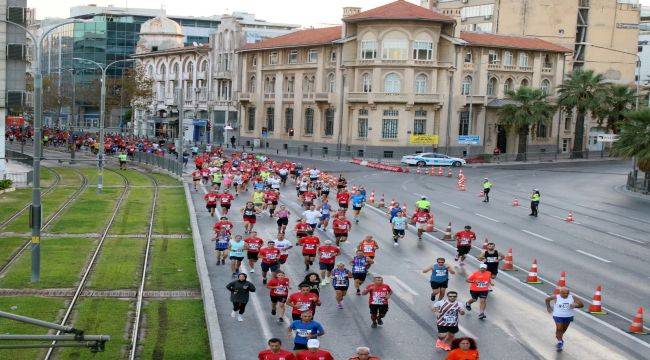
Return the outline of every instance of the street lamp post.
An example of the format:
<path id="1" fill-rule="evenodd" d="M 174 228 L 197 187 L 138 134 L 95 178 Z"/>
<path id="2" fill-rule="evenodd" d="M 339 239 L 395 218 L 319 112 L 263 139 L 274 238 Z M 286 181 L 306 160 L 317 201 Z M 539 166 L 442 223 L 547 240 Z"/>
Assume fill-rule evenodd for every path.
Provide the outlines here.
<path id="1" fill-rule="evenodd" d="M 18 27 L 26 32 L 33 42 L 36 51 L 36 59 L 34 69 L 34 123 L 33 121 L 34 133 L 33 168 L 32 204 L 30 209 L 32 234 L 31 241 L 31 283 L 37 283 L 40 279 L 40 244 L 42 215 L 41 204 L 40 177 L 40 162 L 42 155 L 42 82 L 41 63 L 43 40 L 54 30 L 62 26 L 73 23 L 80 23 L 85 21 L 77 19 L 62 22 L 51 27 L 46 30 L 38 37 L 24 26 L 1 18 L 0 22 Z"/>
<path id="2" fill-rule="evenodd" d="M 104 66 L 101 64 L 92 60 L 81 58 L 73 58 L 73 60 L 88 62 L 98 67 L 101 71 L 101 82 L 100 103 L 100 107 L 99 142 L 100 140 L 98 159 L 98 185 L 97 189 L 100 194 L 103 190 L 103 172 L 105 151 L 104 148 L 104 137 L 105 115 L 106 89 L 106 74 L 109 67 L 117 63 L 134 61 L 134 59 L 123 59 L 114 61 Z"/>

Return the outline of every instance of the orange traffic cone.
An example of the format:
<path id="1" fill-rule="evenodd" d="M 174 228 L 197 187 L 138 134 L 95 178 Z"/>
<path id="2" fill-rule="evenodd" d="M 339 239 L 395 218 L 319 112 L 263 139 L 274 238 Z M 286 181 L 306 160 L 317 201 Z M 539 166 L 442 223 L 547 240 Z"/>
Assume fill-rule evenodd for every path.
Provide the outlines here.
<path id="1" fill-rule="evenodd" d="M 428 221 L 426 225 L 425 230 L 427 232 L 435 232 L 434 220 L 432 216 Z"/>
<path id="2" fill-rule="evenodd" d="M 504 264 L 501 269 L 505 271 L 514 271 L 515 269 L 513 265 L 513 259 L 512 248 L 509 248 L 507 254 L 505 258 Z"/>
<path id="3" fill-rule="evenodd" d="M 525 281 L 526 283 L 531 284 L 539 284 L 543 283 L 539 280 L 538 275 L 538 268 L 536 259 L 533 259 L 533 262 L 529 271 L 529 273 Z"/>
<path id="4" fill-rule="evenodd" d="M 564 271 L 562 271 L 560 275 L 560 277 L 557 283 L 557 285 L 553 293 L 554 295 L 558 295 L 559 293 L 559 288 L 562 287 L 566 287 L 566 272 Z"/>
<path id="5" fill-rule="evenodd" d="M 466 190 L 465 186 L 465 182 L 461 180 L 460 182 L 459 180 L 459 189 L 460 191 L 464 191 Z"/>
<path id="6" fill-rule="evenodd" d="M 370 194 L 368 201 L 370 204 L 374 205 L 375 201 L 375 193 L 373 190 Z"/>
<path id="7" fill-rule="evenodd" d="M 438 169 L 438 171 L 437 175 L 439 176 L 443 176 L 444 174 L 444 172 L 442 167 L 441 165 Z"/>
<path id="8" fill-rule="evenodd" d="M 599 285 L 596 289 L 593 298 L 592 302 L 588 309 L 589 313 L 597 315 L 603 315 L 607 314 L 606 312 L 602 310 L 602 285 Z"/>
<path id="9" fill-rule="evenodd" d="M 451 222 L 449 222 L 448 225 L 445 230 L 443 240 L 447 241 L 451 241 L 452 239 L 451 232 L 452 234 Z"/>
<path id="10" fill-rule="evenodd" d="M 643 307 L 639 307 L 637 311 L 637 313 L 632 322 L 629 328 L 629 332 L 637 334 L 641 334 L 644 335 L 647 333 L 644 331 L 643 320 L 643 314 L 644 310 Z"/>
<path id="11" fill-rule="evenodd" d="M 434 176 L 435 174 L 435 168 L 433 167 L 432 166 L 429 170 L 428 174 L 431 176 Z"/>
<path id="12" fill-rule="evenodd" d="M 519 200 L 516 198 L 515 198 L 512 203 L 512 206 L 516 207 L 520 206 Z"/>
<path id="13" fill-rule="evenodd" d="M 486 237 L 483 244 L 482 248 L 484 251 L 487 250 L 488 246 L 488 238 Z"/>
<path id="14" fill-rule="evenodd" d="M 563 219 L 567 222 L 574 222 L 574 219 L 572 211 L 570 210 L 568 215 L 567 218 Z"/>
<path id="15" fill-rule="evenodd" d="M 450 179 L 453 175 L 451 169 L 448 169 L 447 177 L 450 177 Z"/>
<path id="16" fill-rule="evenodd" d="M 385 197 L 383 193 L 382 193 L 378 203 L 378 207 L 380 208 L 384 208 L 385 206 Z"/>
<path id="17" fill-rule="evenodd" d="M 459 169 L 458 177 L 459 179 L 464 177 L 462 170 L 463 169 Z"/>
<path id="18" fill-rule="evenodd" d="M 403 167 L 403 171 L 401 172 L 406 173 L 410 173 L 410 169 L 407 167 Z"/>
<path id="19" fill-rule="evenodd" d="M 417 174 L 421 174 L 421 167 L 418 166 L 416 172 Z"/>

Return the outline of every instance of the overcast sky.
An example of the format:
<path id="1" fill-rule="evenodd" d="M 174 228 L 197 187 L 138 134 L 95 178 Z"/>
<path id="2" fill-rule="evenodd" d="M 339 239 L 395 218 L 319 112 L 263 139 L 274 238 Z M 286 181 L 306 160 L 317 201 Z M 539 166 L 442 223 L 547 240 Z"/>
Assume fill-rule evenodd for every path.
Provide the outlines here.
<path id="1" fill-rule="evenodd" d="M 289 23 L 304 25 L 325 24 L 339 24 L 343 6 L 361 6 L 364 10 L 387 3 L 393 0 L 253 0 L 28 0 L 28 6 L 36 9 L 36 15 L 38 19 L 49 17 L 69 17 L 69 7 L 77 5 L 85 5 L 93 3 L 101 6 L 112 5 L 117 7 L 150 8 L 158 9 L 162 6 L 166 10 L 168 15 L 177 15 L 200 16 L 218 15 L 235 11 L 243 11 L 256 14 L 257 18 L 269 21 Z M 650 0 L 640 0 L 643 5 L 650 5 Z M 418 4 L 420 0 L 408 0 Z"/>

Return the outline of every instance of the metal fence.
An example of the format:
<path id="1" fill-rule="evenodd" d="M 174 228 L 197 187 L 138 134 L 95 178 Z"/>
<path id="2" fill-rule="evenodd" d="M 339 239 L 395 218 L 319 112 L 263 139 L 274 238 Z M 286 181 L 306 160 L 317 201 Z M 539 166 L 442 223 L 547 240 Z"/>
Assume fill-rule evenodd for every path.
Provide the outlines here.
<path id="1" fill-rule="evenodd" d="M 423 152 L 410 149 L 401 150 L 393 148 L 385 150 L 376 150 L 366 151 L 359 149 L 354 151 L 344 150 L 337 150 L 335 146 L 331 148 L 327 147 L 308 147 L 306 146 L 298 147 L 268 148 L 243 146 L 238 149 L 245 151 L 252 151 L 266 154 L 308 158 L 337 159 L 343 159 L 362 158 L 368 160 L 374 160 L 386 163 L 399 163 L 403 156 Z M 449 153 L 450 156 L 463 158 L 469 163 L 488 163 L 540 161 L 552 161 L 572 159 L 582 159 L 609 158 L 609 150 L 595 151 L 587 151 L 578 152 L 530 152 L 519 154 L 514 153 L 490 154 L 471 154 L 467 157 L 462 154 Z M 438 149 L 437 153 L 444 153 L 444 149 Z M 424 152 L 432 152 L 430 149 Z"/>
<path id="2" fill-rule="evenodd" d="M 170 155 L 166 156 L 159 156 L 152 153 L 144 152 L 135 152 L 131 160 L 135 162 L 157 167 L 170 172 L 178 176 L 182 176 L 183 168 L 183 164 L 175 157 Z"/>
<path id="3" fill-rule="evenodd" d="M 629 173 L 628 174 L 627 182 L 626 186 L 628 190 L 646 194 L 646 195 L 650 193 L 650 173 L 642 173 L 643 176 L 639 177 L 639 172 L 640 171 L 636 170 Z"/>

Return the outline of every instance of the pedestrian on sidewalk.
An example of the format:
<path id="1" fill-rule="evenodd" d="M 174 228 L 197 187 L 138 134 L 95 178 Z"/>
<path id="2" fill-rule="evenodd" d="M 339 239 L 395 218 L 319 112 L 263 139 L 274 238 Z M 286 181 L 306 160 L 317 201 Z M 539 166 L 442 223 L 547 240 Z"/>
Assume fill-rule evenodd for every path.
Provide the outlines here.
<path id="1" fill-rule="evenodd" d="M 532 194 L 531 197 L 531 214 L 528 215 L 531 216 L 537 217 L 538 215 L 538 209 L 540 201 L 540 193 L 538 189 L 534 189 Z"/>
<path id="2" fill-rule="evenodd" d="M 249 296 L 250 292 L 255 292 L 256 290 L 255 286 L 247 280 L 247 275 L 243 273 L 240 273 L 237 279 L 228 284 L 226 287 L 231 293 L 230 299 L 233 305 L 233 310 L 231 313 L 231 318 L 237 316 L 237 321 L 242 322 L 243 320 L 243 315 L 245 311 L 245 308 L 249 300 Z"/>

